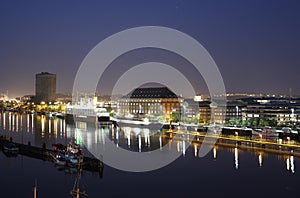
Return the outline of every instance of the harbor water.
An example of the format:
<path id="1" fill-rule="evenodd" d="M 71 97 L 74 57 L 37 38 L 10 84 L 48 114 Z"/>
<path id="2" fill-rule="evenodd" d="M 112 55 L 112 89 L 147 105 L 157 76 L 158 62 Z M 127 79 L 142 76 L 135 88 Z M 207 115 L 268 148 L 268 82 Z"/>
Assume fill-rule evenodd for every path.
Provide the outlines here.
<path id="1" fill-rule="evenodd" d="M 170 148 L 181 152 L 181 156 L 170 164 L 160 169 L 148 172 L 136 173 L 121 171 L 104 164 L 103 173 L 83 171 L 79 183 L 80 191 L 88 193 L 88 197 L 217 197 L 299 197 L 298 184 L 300 177 L 298 170 L 299 158 L 291 154 L 285 155 L 253 150 L 242 150 L 238 148 L 216 146 L 203 158 L 198 157 L 199 144 L 191 144 L 187 150 L 183 149 L 182 140 L 173 140 L 174 145 Z M 12 138 L 15 142 L 42 147 L 45 142 L 47 148 L 51 148 L 52 144 L 58 143 L 66 144 L 73 139 L 83 138 L 87 140 L 83 148 L 89 148 L 91 142 L 103 141 L 105 135 L 120 147 L 137 152 L 143 152 L 158 149 L 170 141 L 167 137 L 158 132 L 154 133 L 144 128 L 136 129 L 127 128 L 123 130 L 110 127 L 98 127 L 91 134 L 88 123 L 82 122 L 77 123 L 77 128 L 72 124 L 68 124 L 64 119 L 52 118 L 43 115 L 23 114 L 8 112 L 1 112 L 0 117 L 0 135 Z M 37 181 L 37 198 L 72 197 L 70 193 L 78 176 L 78 171 L 74 169 L 56 167 L 53 163 L 21 155 L 11 156 L 1 151 L 0 155 L 1 197 L 11 198 L 18 197 L 33 197 L 33 187 Z M 85 155 L 93 155 L 84 149 Z"/>

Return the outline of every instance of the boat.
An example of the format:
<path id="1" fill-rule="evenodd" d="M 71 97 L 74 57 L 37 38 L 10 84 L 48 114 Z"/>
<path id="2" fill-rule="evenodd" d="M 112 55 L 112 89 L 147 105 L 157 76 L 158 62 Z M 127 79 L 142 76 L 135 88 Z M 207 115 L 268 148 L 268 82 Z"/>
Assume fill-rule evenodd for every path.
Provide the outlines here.
<path id="1" fill-rule="evenodd" d="M 75 121 L 95 122 L 97 121 L 97 114 L 96 116 L 97 109 L 92 103 L 91 105 L 91 100 L 89 104 L 84 104 L 83 100 L 81 103 L 73 106 L 72 105 L 68 105 L 67 104 L 65 117 L 67 122 L 73 123 Z"/>
<path id="2" fill-rule="evenodd" d="M 60 144 L 54 144 L 53 147 L 55 147 L 55 151 L 57 151 L 56 155 L 54 157 L 54 163 L 59 166 L 74 167 L 76 167 L 79 163 L 83 161 L 83 153 L 81 149 L 80 150 L 79 145 L 74 142 L 70 142 L 67 147 L 64 146 Z"/>
<path id="3" fill-rule="evenodd" d="M 252 130 L 252 134 L 253 136 L 257 136 L 267 138 L 275 138 L 279 136 L 279 134 L 277 133 L 275 128 L 269 127 L 265 127 L 261 129 L 254 129 Z"/>
<path id="4" fill-rule="evenodd" d="M 79 155 L 68 152 L 66 153 L 60 153 L 56 154 L 54 161 L 55 165 L 59 166 L 70 167 L 77 167 L 79 163 L 83 162 L 83 157 Z"/>
<path id="5" fill-rule="evenodd" d="M 67 161 L 69 166 L 73 167 L 78 165 L 81 162 L 83 162 L 83 154 L 82 149 L 81 149 L 79 144 L 78 144 L 74 141 L 72 142 L 70 142 L 67 147 L 67 152 L 65 154 Z"/>
<path id="6" fill-rule="evenodd" d="M 281 132 L 284 134 L 298 134 L 298 131 L 295 129 L 293 129 L 289 127 L 282 127 L 282 129 L 278 131 Z"/>
<path id="7" fill-rule="evenodd" d="M 15 144 L 11 142 L 6 142 L 8 143 L 4 143 L 3 146 L 3 151 L 6 152 L 18 152 L 19 150 L 19 149 Z"/>
<path id="8" fill-rule="evenodd" d="M 66 166 L 67 164 L 67 162 L 64 154 L 62 153 L 57 153 L 55 157 L 54 163 L 56 164 L 54 165 L 61 166 Z"/>
<path id="9" fill-rule="evenodd" d="M 98 122 L 103 123 L 110 122 L 110 114 L 111 113 L 107 112 L 106 108 L 96 108 L 96 110 L 97 114 L 96 112 Z"/>
<path id="10" fill-rule="evenodd" d="M 126 127 L 139 128 L 147 128 L 151 130 L 156 131 L 160 130 L 164 127 L 164 123 L 158 122 L 152 122 L 146 119 L 143 120 L 127 119 L 114 118 L 114 120 L 119 127 L 122 128 Z"/>
<path id="11" fill-rule="evenodd" d="M 78 157 L 72 154 L 68 153 L 66 154 L 65 155 L 66 163 L 68 164 L 65 164 L 69 167 L 76 167 L 78 165 L 79 161 L 79 159 L 77 158 Z"/>
<path id="12" fill-rule="evenodd" d="M 72 140 L 74 141 L 70 141 L 68 145 L 67 144 L 66 153 L 70 153 L 77 156 L 82 155 L 83 155 L 82 151 L 79 144 L 76 143 L 76 140 Z"/>
<path id="13" fill-rule="evenodd" d="M 55 115 L 57 118 L 64 119 L 65 115 L 62 113 L 56 113 Z"/>
<path id="14" fill-rule="evenodd" d="M 59 152 L 66 152 L 67 148 L 68 147 L 59 143 L 57 144 L 52 144 L 52 147 L 54 151 Z"/>
<path id="15" fill-rule="evenodd" d="M 15 143 L 9 142 L 8 141 L 4 143 L 3 146 L 3 152 L 6 157 L 17 157 L 19 152 L 19 148 L 14 144 Z"/>

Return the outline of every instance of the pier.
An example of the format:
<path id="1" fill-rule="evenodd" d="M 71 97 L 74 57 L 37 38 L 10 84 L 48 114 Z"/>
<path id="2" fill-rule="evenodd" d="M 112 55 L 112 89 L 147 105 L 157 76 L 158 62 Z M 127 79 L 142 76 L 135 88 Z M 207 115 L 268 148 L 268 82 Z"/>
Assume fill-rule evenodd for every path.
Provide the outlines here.
<path id="1" fill-rule="evenodd" d="M 34 146 L 17 143 L 13 142 L 19 149 L 18 154 L 29 157 L 45 161 L 53 162 L 53 157 L 57 153 L 53 150 Z M 83 158 L 82 169 L 86 171 L 93 172 L 98 172 L 101 178 L 103 174 L 104 163 L 99 160 L 98 159 L 84 156 Z M 2 138 L 0 141 L 0 145 L 1 151 L 3 147 L 3 143 L 7 141 L 9 141 Z"/>

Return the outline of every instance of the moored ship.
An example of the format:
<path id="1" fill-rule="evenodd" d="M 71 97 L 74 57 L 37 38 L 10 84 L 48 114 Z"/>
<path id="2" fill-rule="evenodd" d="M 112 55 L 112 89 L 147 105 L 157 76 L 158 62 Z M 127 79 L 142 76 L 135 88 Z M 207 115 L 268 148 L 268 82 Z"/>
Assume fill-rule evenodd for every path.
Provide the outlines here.
<path id="1" fill-rule="evenodd" d="M 265 127 L 261 129 L 253 129 L 252 131 L 252 135 L 257 136 L 269 138 L 275 138 L 279 136 L 279 134 L 277 133 L 275 128 L 269 127 Z"/>

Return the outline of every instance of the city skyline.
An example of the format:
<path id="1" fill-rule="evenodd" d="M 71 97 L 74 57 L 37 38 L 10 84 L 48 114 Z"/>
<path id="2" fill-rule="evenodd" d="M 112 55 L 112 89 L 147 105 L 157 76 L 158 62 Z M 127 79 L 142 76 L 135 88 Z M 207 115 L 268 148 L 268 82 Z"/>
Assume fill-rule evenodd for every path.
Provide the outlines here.
<path id="1" fill-rule="evenodd" d="M 45 71 L 57 74 L 57 93 L 71 92 L 73 83 L 77 70 L 84 58 L 92 48 L 102 40 L 113 34 L 129 28 L 149 25 L 164 26 L 176 29 L 190 35 L 205 47 L 214 59 L 219 68 L 224 80 L 226 90 L 230 93 L 261 93 L 289 95 L 290 87 L 293 95 L 299 95 L 300 89 L 296 83 L 300 60 L 297 56 L 300 30 L 298 9 L 300 5 L 297 1 L 258 1 L 244 2 L 234 1 L 230 3 L 221 2 L 215 3 L 195 1 L 187 2 L 180 1 L 152 2 L 142 2 L 136 1 L 126 2 L 96 2 L 89 4 L 83 4 L 76 2 L 43 3 L 23 2 L 16 4 L 9 2 L 1 2 L 1 14 L 0 23 L 3 28 L 1 32 L 0 62 L 3 73 L 0 85 L 0 92 L 4 93 L 8 90 L 10 98 L 34 93 L 34 74 Z M 143 51 L 136 54 L 130 53 L 116 61 L 117 67 L 122 67 L 121 62 L 131 65 L 139 54 L 145 56 L 144 61 L 158 55 L 152 52 Z M 206 85 L 200 84 L 200 89 L 206 92 Z M 167 59 L 173 59 L 173 55 L 166 55 Z M 139 57 L 141 62 L 144 59 Z"/>
<path id="2" fill-rule="evenodd" d="M 300 155 L 300 87 L 298 82 L 300 70 L 300 0 L 254 0 L 250 1 L 158 0 L 111 0 L 89 1 L 74 0 L 46 1 L 27 0 L 23 1 L 0 1 L 0 64 L 1 68 L 0 89 L 0 125 L 1 197 L 41 197 L 45 198 L 62 197 L 226 197 L 298 197 L 298 190 Z"/>

